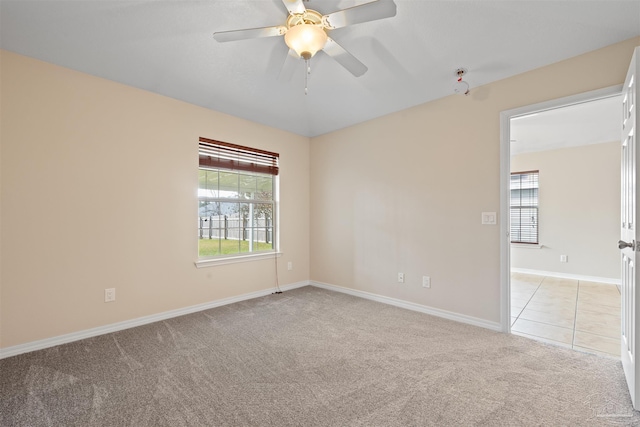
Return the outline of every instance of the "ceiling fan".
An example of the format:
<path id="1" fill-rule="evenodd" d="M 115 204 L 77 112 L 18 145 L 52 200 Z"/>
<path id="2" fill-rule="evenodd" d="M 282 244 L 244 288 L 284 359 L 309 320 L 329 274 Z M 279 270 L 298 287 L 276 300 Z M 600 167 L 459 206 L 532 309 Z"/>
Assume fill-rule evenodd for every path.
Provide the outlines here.
<path id="1" fill-rule="evenodd" d="M 286 58 L 302 58 L 307 61 L 321 50 L 331 57 L 355 76 L 359 77 L 367 71 L 367 67 L 327 35 L 328 31 L 346 26 L 396 16 L 396 6 L 393 0 L 377 0 L 324 15 L 314 10 L 305 8 L 303 0 L 282 0 L 289 13 L 285 23 L 277 26 L 214 32 L 214 39 L 220 42 L 234 41 L 255 38 L 278 36 L 284 36 L 284 40 L 289 49 L 289 54 Z"/>

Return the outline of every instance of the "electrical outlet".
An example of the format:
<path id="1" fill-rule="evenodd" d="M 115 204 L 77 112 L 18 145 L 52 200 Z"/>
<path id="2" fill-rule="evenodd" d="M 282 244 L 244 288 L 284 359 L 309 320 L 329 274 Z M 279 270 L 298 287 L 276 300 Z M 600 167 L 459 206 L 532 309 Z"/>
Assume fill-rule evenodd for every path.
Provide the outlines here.
<path id="1" fill-rule="evenodd" d="M 569 262 L 568 261 L 568 256 L 566 255 L 560 255 L 560 262 L 565 263 Z"/>
<path id="2" fill-rule="evenodd" d="M 428 276 L 423 276 L 422 281 L 422 287 L 425 288 L 430 288 L 431 286 L 430 277 Z"/>
<path id="3" fill-rule="evenodd" d="M 290 260 L 287 264 L 287 268 L 289 271 L 293 270 L 293 264 Z"/>
<path id="4" fill-rule="evenodd" d="M 115 288 L 109 288 L 105 289 L 105 302 L 110 302 L 115 301 L 116 297 L 115 290 Z"/>
<path id="5" fill-rule="evenodd" d="M 398 283 L 404 283 L 405 280 L 404 273 L 398 273 Z"/>

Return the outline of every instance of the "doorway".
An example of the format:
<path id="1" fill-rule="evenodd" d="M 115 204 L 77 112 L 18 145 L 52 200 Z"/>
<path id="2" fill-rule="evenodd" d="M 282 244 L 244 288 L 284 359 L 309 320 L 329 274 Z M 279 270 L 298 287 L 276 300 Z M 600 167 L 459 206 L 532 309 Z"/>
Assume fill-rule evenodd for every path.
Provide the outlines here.
<path id="1" fill-rule="evenodd" d="M 505 331 L 582 351 L 619 357 L 619 270 L 619 254 L 615 245 L 619 230 L 619 116 L 621 87 L 617 86 L 583 94 L 507 111 L 501 113 L 501 188 L 502 324 Z M 512 213 L 512 172 L 534 172 L 538 172 L 539 182 L 521 187 L 528 195 L 524 219 L 520 225 L 517 219 L 509 220 Z M 597 131 L 585 129 L 596 120 L 587 116 L 598 107 L 612 109 L 615 136 L 596 135 Z M 606 159 L 611 167 L 612 156 L 617 171 L 610 176 L 618 190 L 603 190 L 601 186 L 612 185 L 599 178 L 598 159 Z M 596 224 L 608 215 L 609 228 Z M 510 227 L 514 224 L 526 228 L 524 232 Z M 598 199 L 597 194 L 604 194 L 613 200 Z M 532 201 L 539 213 L 532 217 Z M 521 243 L 511 243 L 511 235 L 516 236 Z"/>

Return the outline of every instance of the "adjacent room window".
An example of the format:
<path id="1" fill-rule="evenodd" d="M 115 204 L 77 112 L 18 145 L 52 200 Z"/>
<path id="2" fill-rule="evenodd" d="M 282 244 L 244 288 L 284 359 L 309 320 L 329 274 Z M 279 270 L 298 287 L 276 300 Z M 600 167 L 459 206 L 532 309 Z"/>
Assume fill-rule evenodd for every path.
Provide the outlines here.
<path id="1" fill-rule="evenodd" d="M 510 188 L 510 231 L 511 243 L 515 243 L 538 244 L 538 211 L 539 171 L 530 171 L 511 173 Z"/>
<path id="2" fill-rule="evenodd" d="M 199 148 L 198 229 L 198 253 L 200 258 L 246 255 L 251 253 L 275 251 L 277 234 L 275 226 L 276 208 L 274 195 L 277 189 L 277 182 L 279 154 L 200 137 Z"/>

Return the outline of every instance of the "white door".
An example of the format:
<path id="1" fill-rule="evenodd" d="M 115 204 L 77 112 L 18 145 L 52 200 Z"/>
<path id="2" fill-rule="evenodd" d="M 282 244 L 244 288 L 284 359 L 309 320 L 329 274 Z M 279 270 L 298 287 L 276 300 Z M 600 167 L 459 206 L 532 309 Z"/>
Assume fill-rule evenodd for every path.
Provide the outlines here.
<path id="1" fill-rule="evenodd" d="M 621 283 L 622 302 L 621 323 L 621 359 L 634 408 L 640 410 L 640 369 L 637 364 L 636 357 L 636 344 L 638 340 L 640 331 L 636 327 L 636 316 L 638 312 L 640 297 L 636 291 L 636 284 L 640 284 L 640 269 L 636 269 L 637 261 L 637 254 L 640 249 L 640 243 L 636 234 L 638 219 L 636 207 L 636 200 L 640 199 L 640 186 L 636 186 L 636 167 L 638 156 L 636 130 L 639 119 L 637 74 L 640 69 L 640 46 L 635 49 L 623 89 L 623 108 L 621 178 L 622 195 L 621 193 L 621 238 L 619 245 L 622 260 Z"/>

